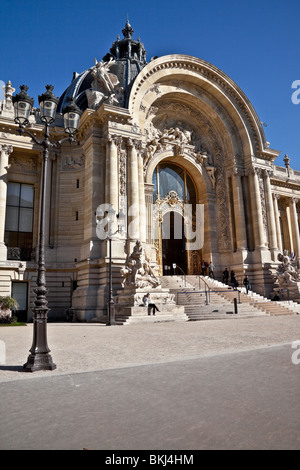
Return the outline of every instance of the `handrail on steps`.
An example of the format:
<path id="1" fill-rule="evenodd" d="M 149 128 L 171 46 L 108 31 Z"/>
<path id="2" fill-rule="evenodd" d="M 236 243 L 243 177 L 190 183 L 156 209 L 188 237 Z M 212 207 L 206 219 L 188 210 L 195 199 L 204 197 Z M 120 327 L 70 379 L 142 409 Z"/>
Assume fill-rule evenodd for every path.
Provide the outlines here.
<path id="1" fill-rule="evenodd" d="M 210 303 L 210 295 L 211 289 L 210 287 L 204 279 L 197 275 L 196 274 L 196 278 L 199 277 L 199 292 L 201 289 L 200 285 L 200 281 L 201 279 L 204 283 L 206 300 L 206 304 L 209 305 Z M 186 279 L 187 275 L 186 274 L 182 269 L 181 267 L 176 264 L 176 267 L 180 269 L 180 270 L 183 274 L 184 284 L 186 288 Z"/>
<path id="2" fill-rule="evenodd" d="M 178 268 L 182 273 L 182 278 L 184 282 L 185 288 L 186 286 L 186 274 L 181 267 L 176 264 L 176 268 Z"/>
<path id="3" fill-rule="evenodd" d="M 208 288 L 207 290 L 205 287 L 205 290 L 194 291 L 178 292 L 177 294 L 177 298 L 179 301 L 179 296 L 188 294 L 189 295 L 205 293 L 206 301 L 205 299 L 205 304 L 208 305 L 210 304 L 210 297 L 211 293 L 224 293 L 224 290 L 214 289 Z M 236 292 L 238 296 L 238 300 L 237 303 L 240 304 L 242 303 L 240 297 L 241 291 L 238 289 L 235 290 L 230 291 L 232 292 Z"/>
<path id="4" fill-rule="evenodd" d="M 210 304 L 210 292 L 206 289 L 203 291 L 191 291 L 181 292 L 177 292 L 177 302 L 179 305 L 179 297 L 182 295 L 184 295 L 189 294 L 187 295 L 200 294 L 205 293 L 205 304 L 208 305 Z"/>

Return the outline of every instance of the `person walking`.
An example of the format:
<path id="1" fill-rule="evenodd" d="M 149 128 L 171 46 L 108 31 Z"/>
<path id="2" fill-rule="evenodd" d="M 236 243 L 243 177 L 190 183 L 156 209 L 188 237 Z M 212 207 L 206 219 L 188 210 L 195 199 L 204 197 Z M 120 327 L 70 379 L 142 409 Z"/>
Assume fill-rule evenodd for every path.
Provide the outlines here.
<path id="1" fill-rule="evenodd" d="M 233 273 L 233 284 L 234 290 L 237 290 L 238 284 L 239 286 L 238 281 L 234 272 Z"/>
<path id="2" fill-rule="evenodd" d="M 244 285 L 246 289 L 246 292 L 248 295 L 248 291 L 252 289 L 251 288 L 250 282 L 248 276 L 249 275 L 245 275 L 243 282 Z"/>
<path id="3" fill-rule="evenodd" d="M 157 308 L 156 304 L 152 303 L 151 297 L 149 292 L 144 296 L 143 301 L 144 305 L 148 308 L 148 315 L 151 315 L 151 310 L 152 310 L 154 316 L 156 311 L 160 312 L 161 311 Z"/>
<path id="4" fill-rule="evenodd" d="M 210 261 L 209 268 L 209 277 L 215 279 L 214 272 L 214 266 L 212 261 Z"/>

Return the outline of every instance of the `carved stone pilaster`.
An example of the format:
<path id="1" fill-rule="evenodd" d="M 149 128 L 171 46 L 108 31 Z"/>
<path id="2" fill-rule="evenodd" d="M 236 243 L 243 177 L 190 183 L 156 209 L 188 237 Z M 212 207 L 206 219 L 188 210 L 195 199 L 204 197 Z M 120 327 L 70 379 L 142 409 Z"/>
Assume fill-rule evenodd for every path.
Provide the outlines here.
<path id="1" fill-rule="evenodd" d="M 232 172 L 232 192 L 234 212 L 235 226 L 236 240 L 236 244 L 237 250 L 243 250 L 247 248 L 247 237 L 246 232 L 245 217 L 243 197 L 243 193 L 241 181 L 241 172 L 238 168 L 234 168 Z"/>
<path id="2" fill-rule="evenodd" d="M 13 147 L 9 145 L 4 144 L 0 144 L 0 260 L 6 260 L 7 256 L 7 249 L 4 242 L 5 219 L 6 209 L 7 187 L 7 175 L 9 155 L 13 152 Z"/>
<path id="3" fill-rule="evenodd" d="M 118 136 L 112 135 L 107 135 L 105 140 L 106 142 L 106 167 L 105 196 L 105 200 L 106 204 L 111 204 L 116 212 L 118 212 L 119 192 L 118 167 Z M 111 230 L 115 230 L 114 226 Z"/>
<path id="4" fill-rule="evenodd" d="M 262 169 L 257 167 L 252 167 L 250 170 L 250 176 L 251 180 L 250 191 L 252 202 L 252 216 L 254 228 L 255 238 L 255 244 L 257 249 L 262 250 L 266 249 L 265 211 L 265 201 L 264 197 L 262 181 L 260 177 L 262 173 Z"/>
<path id="5" fill-rule="evenodd" d="M 127 194 L 128 208 L 127 212 L 128 216 L 128 235 L 129 239 L 134 240 L 139 239 L 140 231 L 139 201 L 139 180 L 138 157 L 138 148 L 140 144 L 140 141 L 133 139 L 129 138 L 127 141 L 128 162 L 127 171 Z"/>
<path id="6" fill-rule="evenodd" d="M 232 250 L 232 239 L 230 223 L 229 208 L 227 203 L 228 199 L 228 189 L 225 183 L 226 179 L 226 174 L 224 164 L 224 157 L 222 153 L 221 148 L 215 138 L 213 136 L 213 146 L 215 161 L 215 165 L 216 169 L 215 173 L 215 186 L 217 202 L 217 214 L 218 226 L 219 232 L 218 243 L 220 250 Z"/>
<path id="7" fill-rule="evenodd" d="M 262 216 L 265 235 L 267 243 L 269 243 L 269 237 L 268 224 L 267 213 L 266 204 L 265 189 L 264 180 L 265 170 L 261 169 L 256 169 L 257 170 L 256 172 L 258 176 L 260 193 L 261 202 Z"/>
<path id="8" fill-rule="evenodd" d="M 282 240 L 280 223 L 280 219 L 278 207 L 278 202 L 280 198 L 280 196 L 278 193 L 274 193 L 272 194 L 273 198 L 274 214 L 276 228 L 277 240 L 277 246 L 280 252 L 282 252 Z"/>
<path id="9" fill-rule="evenodd" d="M 298 216 L 296 208 L 296 205 L 299 199 L 295 197 L 291 197 L 289 201 L 291 220 L 292 237 L 294 250 L 295 253 L 298 261 L 300 260 L 300 238 L 299 233 Z"/>
<path id="10" fill-rule="evenodd" d="M 271 250 L 274 261 L 275 261 L 275 252 L 278 248 L 278 241 L 276 225 L 274 207 L 272 197 L 270 179 L 273 173 L 273 171 L 265 169 L 263 175 L 264 173 L 265 199 L 265 204 L 267 215 L 268 238 L 270 251 Z"/>

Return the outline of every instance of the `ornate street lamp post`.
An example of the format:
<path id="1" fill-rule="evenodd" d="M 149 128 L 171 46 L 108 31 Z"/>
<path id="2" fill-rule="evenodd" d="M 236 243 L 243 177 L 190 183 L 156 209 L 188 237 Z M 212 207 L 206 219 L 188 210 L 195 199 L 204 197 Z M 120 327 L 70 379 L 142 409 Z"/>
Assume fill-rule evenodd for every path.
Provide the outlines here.
<path id="1" fill-rule="evenodd" d="M 122 233 L 124 228 L 125 215 L 122 210 L 116 216 L 116 212 L 111 204 L 107 212 L 108 228 L 109 250 L 109 291 L 108 314 L 108 320 L 107 325 L 111 326 L 116 324 L 115 321 L 115 312 L 113 296 L 112 277 L 112 237 L 118 233 L 118 232 Z M 118 219 L 118 230 L 112 233 L 112 227 L 114 223 L 115 215 Z"/>
<path id="2" fill-rule="evenodd" d="M 18 130 L 20 135 L 25 134 L 30 136 L 34 142 L 43 148 L 43 163 L 41 193 L 41 197 L 39 239 L 38 252 L 39 252 L 37 277 L 36 287 L 34 291 L 36 295 L 33 311 L 33 341 L 27 361 L 23 367 L 26 372 L 33 372 L 39 370 L 54 370 L 56 367 L 52 360 L 47 342 L 47 317 L 49 309 L 47 305 L 48 303 L 46 296 L 47 290 L 46 286 L 45 265 L 45 222 L 46 186 L 47 182 L 46 178 L 49 154 L 50 148 L 57 147 L 64 141 L 68 139 L 71 143 L 75 141 L 74 136 L 78 129 L 80 117 L 82 113 L 73 100 L 70 100 L 70 104 L 63 110 L 65 132 L 70 136 L 54 143 L 50 143 L 50 135 L 49 128 L 51 123 L 55 121 L 56 110 L 59 99 L 52 93 L 53 85 L 47 85 L 45 93 L 39 96 L 40 112 L 40 116 L 41 120 L 44 124 L 44 139 L 38 139 L 30 132 L 25 128 L 29 122 L 28 118 L 33 105 L 34 100 L 27 95 L 28 86 L 22 85 L 20 88 L 21 92 L 12 98 L 15 111 L 15 121 L 19 126 Z"/>

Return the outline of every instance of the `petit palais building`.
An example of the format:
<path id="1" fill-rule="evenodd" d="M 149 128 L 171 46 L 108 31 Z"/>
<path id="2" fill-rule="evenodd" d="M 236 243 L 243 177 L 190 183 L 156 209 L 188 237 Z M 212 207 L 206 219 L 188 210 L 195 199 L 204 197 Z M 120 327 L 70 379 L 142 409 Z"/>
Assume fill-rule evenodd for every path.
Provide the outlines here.
<path id="1" fill-rule="evenodd" d="M 195 57 L 177 54 L 155 57 L 147 62 L 144 46 L 128 22 L 103 58 L 81 73 L 74 73 L 70 84 L 59 99 L 55 121 L 51 124 L 50 139 L 55 142 L 65 137 L 62 112 L 72 97 L 82 112 L 75 143 L 64 142 L 50 151 L 46 177 L 45 234 L 46 284 L 50 320 L 64 319 L 71 306 L 77 321 L 107 321 L 108 303 L 112 293 L 115 304 L 139 308 L 143 293 L 152 292 L 159 306 L 168 299 L 175 304 L 167 280 L 177 276 L 184 280 L 198 279 L 200 290 L 209 285 L 208 272 L 202 272 L 202 264 L 213 262 L 215 278 L 222 282 L 224 269 L 233 270 L 241 287 L 245 274 L 249 277 L 252 291 L 271 299 L 278 282 L 278 269 L 281 264 L 280 254 L 286 253 L 298 266 L 300 255 L 299 224 L 300 172 L 292 169 L 286 155 L 284 168 L 274 163 L 280 152 L 271 148 L 266 140 L 261 122 L 250 102 L 236 83 L 214 65 Z M 0 296 L 12 295 L 19 303 L 18 318 L 31 321 L 37 275 L 43 157 L 41 149 L 27 134 L 20 135 L 15 120 L 13 101 L 18 84 L 8 82 L 4 88 L 4 99 L 0 104 Z M 28 128 L 38 138 L 44 137 L 39 108 L 32 108 Z"/>

